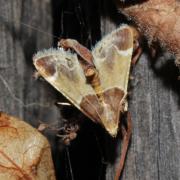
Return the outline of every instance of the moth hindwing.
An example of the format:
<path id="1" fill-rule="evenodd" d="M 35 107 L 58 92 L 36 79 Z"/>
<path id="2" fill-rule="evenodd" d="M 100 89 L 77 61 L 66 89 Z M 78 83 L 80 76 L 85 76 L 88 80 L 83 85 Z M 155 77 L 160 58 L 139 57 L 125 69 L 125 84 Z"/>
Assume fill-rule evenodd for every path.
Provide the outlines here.
<path id="1" fill-rule="evenodd" d="M 77 54 L 62 48 L 45 50 L 46 51 L 38 52 L 33 58 L 35 67 L 42 76 L 54 87 L 60 92 L 93 121 L 101 124 L 112 136 L 116 136 L 121 112 L 125 111 L 126 98 L 129 75 L 131 61 L 133 49 L 133 33 L 130 27 L 125 24 L 104 37 L 101 41 L 96 44 L 95 48 L 91 51 L 93 66 L 97 77 L 98 75 L 98 83 L 93 84 L 88 82 L 84 69 L 87 69 L 87 64 L 82 65 L 81 58 Z M 72 43 L 74 40 L 70 40 Z"/>

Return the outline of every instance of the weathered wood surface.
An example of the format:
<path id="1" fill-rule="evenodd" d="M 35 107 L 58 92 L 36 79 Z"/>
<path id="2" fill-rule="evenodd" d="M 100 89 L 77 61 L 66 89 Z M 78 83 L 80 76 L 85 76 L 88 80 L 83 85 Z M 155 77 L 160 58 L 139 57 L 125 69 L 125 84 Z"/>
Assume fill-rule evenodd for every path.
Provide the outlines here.
<path id="1" fill-rule="evenodd" d="M 0 111 L 13 115 L 25 120 L 36 128 L 40 121 L 47 122 L 51 122 L 56 121 L 59 117 L 59 110 L 53 106 L 54 102 L 56 99 L 56 91 L 52 88 L 42 81 L 37 81 L 33 78 L 34 68 L 32 62 L 32 57 L 35 52 L 41 49 L 47 48 L 52 46 L 52 36 L 48 35 L 48 33 L 52 34 L 52 24 L 51 1 L 49 0 L 44 1 L 22 0 L 1 0 L 0 3 L 0 70 Z M 48 134 L 49 139 L 53 145 L 55 143 L 55 139 L 52 134 Z M 47 33 L 40 32 L 33 28 L 36 28 Z"/>
<path id="2" fill-rule="evenodd" d="M 131 180 L 178 180 L 180 177 L 180 108 L 180 83 L 177 79 L 178 73 L 178 69 L 173 65 L 174 61 L 168 53 L 161 54 L 161 56 L 155 60 L 152 60 L 148 55 L 147 50 L 144 51 L 136 66 L 133 69 L 132 75 L 135 79 L 130 81 L 130 85 L 129 110 L 131 112 L 133 123 L 133 131 L 132 138 L 123 174 L 122 179 Z M 109 32 L 117 26 L 111 22 L 107 22 L 107 19 L 102 19 L 102 32 L 105 33 Z M 106 179 L 111 180 L 114 174 L 114 165 L 108 165 L 106 175 Z M 116 163 L 118 163 L 118 159 L 116 159 Z M 117 149 L 118 152 L 121 149 Z"/>
<path id="3" fill-rule="evenodd" d="M 132 87 L 129 102 L 129 109 L 132 115 L 133 123 L 133 134 L 122 179 L 131 180 L 179 180 L 180 174 L 180 85 L 176 78 L 178 73 L 173 61 L 169 55 L 165 54 L 156 61 L 151 60 L 145 50 L 138 63 L 134 68 L 132 74 L 135 78 L 130 84 Z M 53 21 L 51 13 L 51 0 L 35 1 L 31 0 L 21 1 L 17 0 L 11 1 L 0 0 L 0 48 L 0 110 L 24 119 L 31 124 L 36 127 L 39 120 L 47 122 L 55 122 L 60 119 L 60 114 L 57 108 L 53 104 L 57 99 L 58 93 L 45 82 L 41 81 L 36 81 L 32 78 L 34 69 L 32 62 L 32 55 L 38 50 L 52 46 L 52 38 L 47 34 L 42 33 L 24 26 L 20 22 L 26 23 L 51 34 Z M 121 148 L 116 146 L 116 142 L 107 136 L 101 128 L 85 119 L 78 137 L 69 148 L 71 164 L 75 180 L 85 179 L 102 180 L 100 179 L 112 180 L 114 175 L 115 168 L 114 164 L 118 161 L 117 155 Z M 120 16 L 114 13 L 113 5 L 108 1 L 79 1 L 81 6 L 82 16 L 86 21 L 80 24 L 77 14 L 79 9 L 70 1 L 60 1 L 60 3 L 53 1 L 54 6 L 53 10 L 55 23 L 60 23 L 62 27 L 53 26 L 58 29 L 63 37 L 77 38 L 82 43 L 90 46 L 96 42 L 100 37 L 100 13 L 102 13 L 101 22 L 101 31 L 102 35 L 109 32 L 117 26 Z M 61 151 L 56 151 L 57 147 L 56 141 L 53 135 L 48 134 L 49 139 L 53 145 L 56 168 L 59 179 L 71 179 L 68 162 L 66 153 Z M 71 116 L 79 117 L 82 114 L 71 109 L 66 112 Z M 64 11 L 64 15 L 60 22 L 61 14 Z"/>
<path id="4" fill-rule="evenodd" d="M 131 113 L 133 122 L 133 131 L 132 138 L 123 174 L 122 179 L 131 180 L 178 180 L 180 177 L 180 83 L 177 79 L 178 73 L 178 69 L 173 65 L 174 61 L 171 56 L 167 53 L 162 54 L 161 57 L 155 60 L 150 59 L 147 52 L 145 50 L 134 69 L 133 70 L 132 75 L 135 79 L 130 81 L 130 86 L 129 109 Z M 107 23 L 107 19 L 103 19 L 102 24 L 102 30 L 105 29 L 104 33 L 109 32 L 116 27 L 110 22 Z M 114 174 L 114 165 L 108 165 L 106 176 L 106 179 L 111 180 Z"/>

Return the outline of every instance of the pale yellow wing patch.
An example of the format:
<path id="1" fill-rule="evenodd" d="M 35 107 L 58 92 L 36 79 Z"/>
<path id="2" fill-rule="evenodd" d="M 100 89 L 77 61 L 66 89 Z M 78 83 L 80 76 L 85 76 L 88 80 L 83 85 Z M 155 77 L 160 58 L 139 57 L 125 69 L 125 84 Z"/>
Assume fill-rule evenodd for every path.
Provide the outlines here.
<path id="1" fill-rule="evenodd" d="M 92 88 L 89 84 L 86 83 L 86 79 L 82 68 L 77 58 L 77 55 L 63 50 L 63 49 L 58 48 L 60 49 L 50 49 L 43 52 L 38 52 L 33 58 L 35 67 L 42 76 L 53 86 L 66 97 L 78 108 L 80 109 L 79 105 L 83 97 L 84 97 L 89 94 L 94 94 L 94 92 Z"/>
<path id="2" fill-rule="evenodd" d="M 133 34 L 131 30 L 127 25 L 124 25 L 119 28 L 103 38 L 95 47 L 92 52 L 94 59 L 94 63 L 99 72 L 99 73 L 102 89 L 104 91 L 110 88 L 118 87 L 119 88 L 125 92 L 126 95 L 127 91 L 127 90 L 129 75 L 131 61 L 133 49 Z"/>

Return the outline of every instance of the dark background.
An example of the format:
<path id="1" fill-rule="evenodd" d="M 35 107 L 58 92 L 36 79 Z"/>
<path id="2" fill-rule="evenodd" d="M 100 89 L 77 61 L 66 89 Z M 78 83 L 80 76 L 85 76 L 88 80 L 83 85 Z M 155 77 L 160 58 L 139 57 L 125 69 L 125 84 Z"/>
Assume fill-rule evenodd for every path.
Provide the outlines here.
<path id="1" fill-rule="evenodd" d="M 65 101 L 65 99 L 45 81 L 35 80 L 33 77 L 34 68 L 32 62 L 32 55 L 39 50 L 56 46 L 58 38 L 74 38 L 87 47 L 91 49 L 98 40 L 104 35 L 114 29 L 122 23 L 132 23 L 125 19 L 115 7 L 112 1 L 108 0 L 41 0 L 37 1 L 29 0 L 6 0 L 0 0 L 0 64 L 0 110 L 21 118 L 37 128 L 40 121 L 48 123 L 55 123 L 60 127 L 63 123 L 63 119 L 70 121 L 80 120 L 80 128 L 77 138 L 67 147 L 62 144 L 53 131 L 45 131 L 45 134 L 51 143 L 54 162 L 58 180 L 104 180 L 112 180 L 114 176 L 115 166 L 118 161 L 120 149 L 120 138 L 112 139 L 99 125 L 95 124 L 89 120 L 80 112 L 73 107 L 58 107 L 54 105 L 56 101 Z M 151 59 L 149 55 L 149 50 L 144 40 L 143 47 L 143 54 L 137 64 L 133 69 L 132 74 L 134 78 L 129 85 L 131 94 L 129 97 L 129 111 L 131 112 L 133 120 L 133 133 L 123 174 L 122 179 L 131 180 L 178 180 L 180 176 L 180 160 L 179 156 L 180 148 L 180 86 L 177 80 L 178 71 L 174 64 L 174 60 L 171 55 L 158 49 L 159 55 L 158 59 Z"/>

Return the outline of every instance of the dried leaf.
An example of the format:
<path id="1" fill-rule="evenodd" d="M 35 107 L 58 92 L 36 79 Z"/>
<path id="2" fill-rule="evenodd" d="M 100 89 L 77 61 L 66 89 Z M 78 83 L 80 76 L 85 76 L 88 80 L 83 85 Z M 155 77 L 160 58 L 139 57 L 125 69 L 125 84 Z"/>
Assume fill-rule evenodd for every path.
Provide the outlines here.
<path id="1" fill-rule="evenodd" d="M 120 11 L 128 17 L 132 19 L 136 24 L 140 30 L 147 38 L 149 42 L 149 43 L 158 41 L 159 43 L 169 51 L 175 55 L 176 55 L 176 62 L 179 66 L 180 68 L 180 2 L 176 0 L 148 0 L 136 5 L 125 5 L 118 0 L 116 1 Z"/>
<path id="2" fill-rule="evenodd" d="M 1 112 L 0 115 L 0 180 L 17 180 L 21 179 L 30 180 L 55 180 L 54 169 L 51 154 L 50 146 L 46 138 L 35 129 L 23 121 L 11 116 Z"/>

